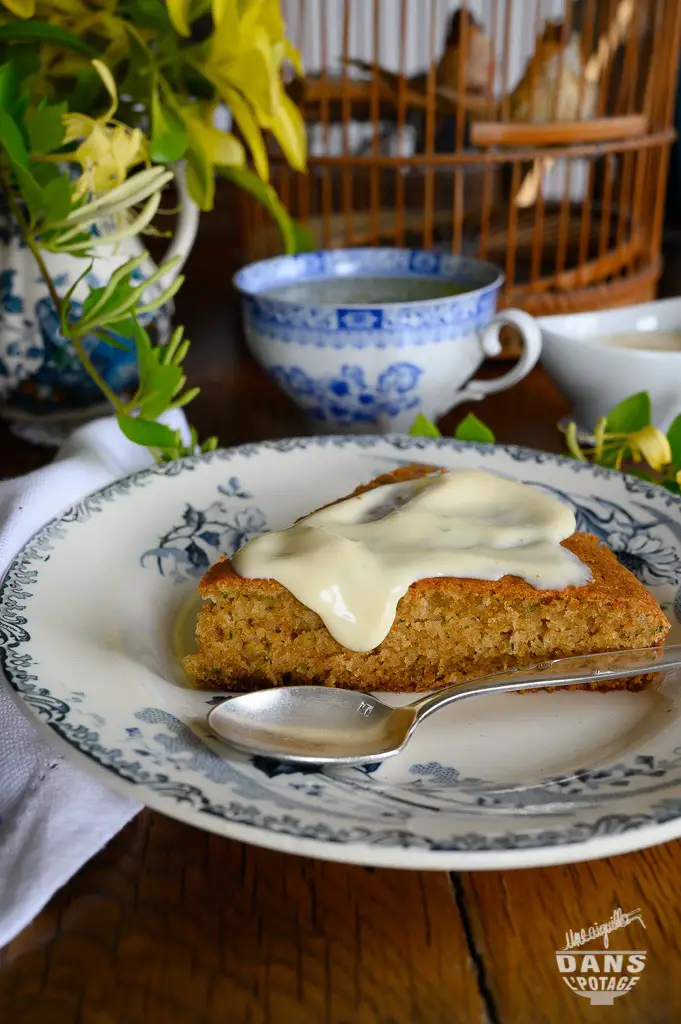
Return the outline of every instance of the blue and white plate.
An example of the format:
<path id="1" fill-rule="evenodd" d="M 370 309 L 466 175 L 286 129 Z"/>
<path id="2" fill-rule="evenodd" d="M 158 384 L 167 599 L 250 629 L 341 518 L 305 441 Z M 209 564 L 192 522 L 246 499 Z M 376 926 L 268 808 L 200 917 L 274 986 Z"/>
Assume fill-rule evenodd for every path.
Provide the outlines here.
<path id="1" fill-rule="evenodd" d="M 580 528 L 599 534 L 655 595 L 674 624 L 669 642 L 681 642 L 681 499 L 621 474 L 526 450 L 410 437 L 326 437 L 248 445 L 141 472 L 98 492 L 47 525 L 13 561 L 0 591 L 0 633 L 4 671 L 27 711 L 62 752 L 116 790 L 180 820 L 242 841 L 333 860 L 414 868 L 481 869 L 559 863 L 620 853 L 681 836 L 681 676 L 641 693 L 564 692 L 498 696 L 454 706 L 427 721 L 403 754 L 377 767 L 327 771 L 234 754 L 208 737 L 203 722 L 217 695 L 189 690 L 177 659 L 200 575 L 220 552 L 230 552 L 256 533 L 281 526 L 381 473 L 412 461 L 485 468 L 547 489 L 574 507 Z"/>

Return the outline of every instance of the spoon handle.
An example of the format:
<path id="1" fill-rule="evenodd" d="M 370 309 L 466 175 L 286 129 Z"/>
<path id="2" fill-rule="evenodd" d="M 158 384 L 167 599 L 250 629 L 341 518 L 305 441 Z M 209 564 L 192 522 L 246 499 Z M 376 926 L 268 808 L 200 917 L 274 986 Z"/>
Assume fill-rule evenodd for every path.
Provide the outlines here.
<path id="1" fill-rule="evenodd" d="M 589 682 L 602 681 L 681 667 L 681 644 L 663 647 L 611 652 L 555 659 L 527 668 L 518 668 L 456 684 L 422 698 L 409 705 L 419 722 L 437 710 L 457 700 L 476 695 L 509 692 L 527 689 L 538 689 L 546 687 L 572 686 Z"/>

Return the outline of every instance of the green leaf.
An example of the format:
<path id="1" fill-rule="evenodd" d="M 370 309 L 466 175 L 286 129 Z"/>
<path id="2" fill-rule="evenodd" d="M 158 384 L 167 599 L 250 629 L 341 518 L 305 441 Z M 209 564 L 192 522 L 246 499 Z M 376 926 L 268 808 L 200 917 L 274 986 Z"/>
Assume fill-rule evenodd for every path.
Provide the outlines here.
<path id="1" fill-rule="evenodd" d="M 0 108 L 10 113 L 14 112 L 14 104 L 18 94 L 16 90 L 16 79 L 13 66 L 11 62 L 5 62 L 0 65 Z"/>
<path id="2" fill-rule="evenodd" d="M 134 24 L 169 32 L 172 28 L 166 5 L 162 0 L 123 0 L 120 6 Z"/>
<path id="3" fill-rule="evenodd" d="M 53 105 L 44 104 L 28 112 L 25 119 L 31 152 L 37 154 L 49 154 L 59 149 L 62 144 L 65 134 L 62 119 L 67 110 L 66 102 Z"/>
<path id="4" fill-rule="evenodd" d="M 60 318 L 62 332 L 66 338 L 71 335 L 70 324 L 70 316 L 72 300 L 79 285 L 91 273 L 93 265 L 92 259 L 78 277 L 71 285 L 62 300 Z"/>
<path id="5" fill-rule="evenodd" d="M 44 187 L 61 176 L 61 173 L 58 168 L 54 163 L 31 161 L 30 167 L 32 175 L 40 186 Z"/>
<path id="6" fill-rule="evenodd" d="M 312 232 L 298 221 L 293 221 L 295 253 L 313 252 L 317 250 L 318 246 L 317 242 Z"/>
<path id="7" fill-rule="evenodd" d="M 297 234 L 295 225 L 288 212 L 280 200 L 273 187 L 263 182 L 257 174 L 245 167 L 220 167 L 219 173 L 255 198 L 271 215 L 279 227 L 284 245 L 285 254 L 292 254 L 296 252 Z M 305 230 L 299 227 L 299 232 Z"/>
<path id="8" fill-rule="evenodd" d="M 419 413 L 409 430 L 409 435 L 413 436 L 440 437 L 441 433 L 436 425 L 427 418 L 423 413 Z"/>
<path id="9" fill-rule="evenodd" d="M 104 328 L 97 328 L 92 332 L 106 344 L 118 350 L 130 353 L 132 347 L 130 343 L 130 338 L 126 335 L 121 335 L 126 340 L 119 340 L 122 338 L 118 331 L 113 331 L 108 327 Z"/>
<path id="10" fill-rule="evenodd" d="M 625 399 L 613 408 L 607 416 L 607 432 L 627 434 L 637 431 L 650 424 L 651 420 L 651 401 L 648 392 L 640 392 Z"/>
<path id="11" fill-rule="evenodd" d="M 198 99 L 212 100 L 215 95 L 215 88 L 199 69 L 192 64 L 187 63 L 183 70 L 183 76 L 189 95 Z"/>
<path id="12" fill-rule="evenodd" d="M 15 42 L 39 43 L 43 42 L 72 50 L 93 60 L 101 54 L 82 39 L 69 31 L 51 23 L 33 18 L 27 21 L 13 22 L 0 26 L 0 42 Z"/>
<path id="13" fill-rule="evenodd" d="M 202 211 L 208 211 L 212 209 L 214 198 L 214 169 L 207 156 L 202 146 L 195 142 L 188 150 L 186 155 L 187 169 L 187 183 L 190 195 L 193 200 Z"/>
<path id="14" fill-rule="evenodd" d="M 117 415 L 117 422 L 124 435 L 131 441 L 142 446 L 158 448 L 176 448 L 181 446 L 181 438 L 180 433 L 163 424 L 140 418 L 135 418 L 122 413 Z"/>
<path id="15" fill-rule="evenodd" d="M 667 480 L 663 482 L 663 486 L 669 491 L 673 494 L 677 495 L 681 495 L 681 488 L 677 482 L 673 480 Z"/>
<path id="16" fill-rule="evenodd" d="M 195 399 L 200 392 L 200 387 L 193 387 L 178 398 L 173 401 L 173 408 L 180 408 L 184 407 Z"/>
<path id="17" fill-rule="evenodd" d="M 140 384 L 142 388 L 149 390 L 155 367 L 155 363 L 152 346 L 147 332 L 136 320 L 132 319 L 133 339 L 135 346 L 139 370 L 140 380 Z"/>
<path id="18" fill-rule="evenodd" d="M 43 216 L 48 223 L 61 221 L 67 216 L 71 209 L 71 187 L 68 175 L 62 174 L 47 184 L 42 190 Z"/>
<path id="19" fill-rule="evenodd" d="M 160 163 L 167 163 L 179 160 L 186 153 L 188 142 L 188 134 L 183 120 L 176 111 L 162 102 L 157 88 L 153 88 L 151 109 L 152 115 L 152 134 L 150 142 L 150 155 L 153 162 Z"/>
<path id="20" fill-rule="evenodd" d="M 133 290 L 128 278 L 122 278 L 109 293 L 105 302 L 96 310 L 96 314 L 92 317 L 92 312 L 98 305 L 108 287 L 107 285 L 92 289 L 87 296 L 83 304 L 81 320 L 85 322 L 91 319 L 93 325 L 105 320 L 107 312 L 116 308 L 126 302 Z"/>
<path id="21" fill-rule="evenodd" d="M 160 362 L 166 364 L 173 362 L 177 351 L 183 339 L 185 329 L 181 326 L 176 327 L 167 343 L 163 348 L 159 357 Z"/>
<path id="22" fill-rule="evenodd" d="M 603 453 L 601 457 L 597 460 L 597 464 L 607 468 L 615 468 L 618 456 L 618 450 L 611 450 Z M 629 449 L 625 447 L 625 453 L 629 453 Z"/>
<path id="23" fill-rule="evenodd" d="M 102 331 L 108 334 L 112 333 L 119 337 L 124 338 L 130 341 L 134 340 L 135 319 L 132 316 L 108 324 Z"/>
<path id="24" fill-rule="evenodd" d="M 147 380 L 151 380 L 151 384 L 145 389 L 146 393 L 140 403 L 140 411 L 146 416 L 153 419 L 169 408 L 178 387 L 182 387 L 183 375 L 179 367 L 171 366 L 159 366 L 157 368 Z"/>
<path id="25" fill-rule="evenodd" d="M 77 112 L 86 113 L 91 110 L 94 102 L 103 90 L 102 80 L 97 72 L 93 69 L 82 69 L 75 73 L 75 83 L 67 98 L 68 108 L 71 112 Z"/>
<path id="26" fill-rule="evenodd" d="M 454 435 L 456 439 L 464 441 L 488 443 L 495 443 L 495 436 L 491 430 L 478 418 L 473 413 L 469 413 L 459 424 L 456 429 Z"/>
<path id="27" fill-rule="evenodd" d="M 28 152 L 20 129 L 13 117 L 5 109 L 0 109 L 0 141 L 13 165 L 17 165 L 28 168 Z"/>
<path id="28" fill-rule="evenodd" d="M 681 413 L 672 423 L 667 432 L 667 436 L 672 452 L 672 464 L 675 470 L 681 469 Z"/>
<path id="29" fill-rule="evenodd" d="M 41 247 L 49 251 L 57 253 L 61 252 L 70 253 L 72 245 L 80 248 L 72 250 L 78 253 L 78 257 L 88 258 L 92 258 L 93 254 L 89 252 L 87 246 L 92 236 L 84 232 L 79 233 L 70 237 L 66 243 L 62 243 L 61 238 L 62 232 L 59 230 L 47 230 L 40 236 Z"/>
<path id="30" fill-rule="evenodd" d="M 143 396 L 140 402 L 140 409 L 148 419 L 154 419 L 170 406 L 177 389 L 181 384 L 184 376 L 179 366 L 161 363 L 163 356 L 163 348 L 152 348 L 147 332 L 134 320 L 134 339 L 139 370 L 140 390 Z"/>
<path id="31" fill-rule="evenodd" d="M 27 85 L 32 75 L 38 72 L 40 65 L 39 54 L 36 47 L 17 44 L 9 46 L 2 46 L 0 50 L 0 107 L 11 113 L 18 119 L 22 116 L 28 102 Z"/>
<path id="32" fill-rule="evenodd" d="M 28 208 L 32 223 L 35 224 L 40 221 L 44 213 L 44 195 L 43 190 L 30 172 L 25 167 L 15 164 L 13 169 L 17 179 L 22 196 Z"/>

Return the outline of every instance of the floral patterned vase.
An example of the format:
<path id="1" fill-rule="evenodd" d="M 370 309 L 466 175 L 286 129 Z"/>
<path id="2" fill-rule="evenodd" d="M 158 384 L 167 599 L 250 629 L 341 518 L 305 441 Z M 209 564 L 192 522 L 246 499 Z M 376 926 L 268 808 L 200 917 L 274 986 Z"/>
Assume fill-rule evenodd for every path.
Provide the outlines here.
<path id="1" fill-rule="evenodd" d="M 103 405 L 101 393 L 83 368 L 71 341 L 66 341 L 61 331 L 59 316 L 33 256 L 20 235 L 19 228 L 0 194 L 0 415 L 13 421 L 44 424 L 87 418 Z M 115 393 L 129 394 L 136 384 L 136 359 L 131 343 L 121 338 L 121 348 L 108 345 L 93 335 L 85 339 L 85 347 L 97 371 Z M 91 271 L 75 290 L 73 301 L 76 313 L 91 288 L 103 286 L 118 266 L 146 251 L 138 237 L 131 237 L 115 248 L 100 246 Z M 178 173 L 177 180 L 182 200 L 181 212 L 176 233 L 166 258 L 180 257 L 180 262 L 171 273 L 175 276 L 191 251 L 198 225 L 198 210 L 187 194 L 183 176 Z M 83 259 L 66 254 L 43 253 L 45 261 L 58 292 L 63 296 L 88 265 Z M 160 343 L 168 339 L 172 309 L 170 302 L 146 317 L 145 326 L 150 327 Z M 157 269 L 148 255 L 132 277 L 141 282 Z M 148 290 L 151 299 L 159 286 L 154 285 Z"/>

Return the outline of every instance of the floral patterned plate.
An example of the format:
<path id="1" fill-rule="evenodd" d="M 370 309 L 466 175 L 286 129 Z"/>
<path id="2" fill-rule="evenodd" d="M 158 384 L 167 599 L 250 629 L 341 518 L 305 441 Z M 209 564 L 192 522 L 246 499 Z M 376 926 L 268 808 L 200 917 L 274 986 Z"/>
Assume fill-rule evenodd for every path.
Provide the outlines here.
<path id="1" fill-rule="evenodd" d="M 403 754 L 376 767 L 327 771 L 296 767 L 230 752 L 208 737 L 203 722 L 217 695 L 189 690 L 176 657 L 187 630 L 176 625 L 192 618 L 196 581 L 211 561 L 264 529 L 279 527 L 385 471 L 411 461 L 484 468 L 537 485 L 572 505 L 580 527 L 599 534 L 658 598 L 674 625 L 669 641 L 681 641 L 681 499 L 633 478 L 531 450 L 408 437 L 325 437 L 248 445 L 141 472 L 98 492 L 47 525 L 13 561 L 0 590 L 0 630 L 4 671 L 25 709 L 62 752 L 120 792 L 183 821 L 241 840 L 288 851 L 336 860 L 416 868 L 476 869 L 559 863 L 623 852 L 681 836 L 681 675 L 639 694 L 566 692 L 500 696 L 451 708 L 424 724 Z"/>

